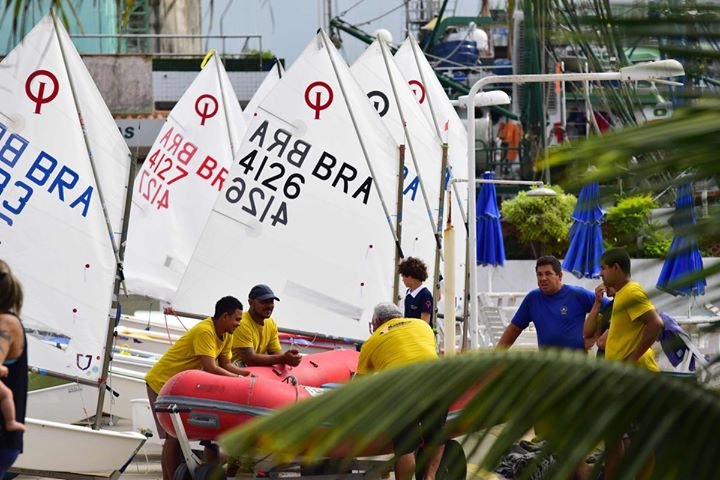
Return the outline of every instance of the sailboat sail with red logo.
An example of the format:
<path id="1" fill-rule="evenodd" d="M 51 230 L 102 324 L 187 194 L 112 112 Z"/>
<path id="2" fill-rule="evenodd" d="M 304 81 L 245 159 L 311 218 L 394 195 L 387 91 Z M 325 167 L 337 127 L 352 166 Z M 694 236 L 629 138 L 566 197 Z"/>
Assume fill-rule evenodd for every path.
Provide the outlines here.
<path id="1" fill-rule="evenodd" d="M 25 297 L 22 319 L 27 332 L 29 363 L 35 370 L 103 388 L 108 369 L 106 350 L 112 330 L 109 316 L 118 260 L 118 249 L 130 159 L 128 149 L 79 55 L 58 19 L 49 13 L 0 64 L 0 256 L 7 261 L 23 284 Z M 144 443 L 144 436 L 133 433 L 119 433 L 27 418 L 23 453 L 15 463 L 14 470 L 42 472 L 44 477 L 64 472 L 81 474 L 95 472 L 102 476 L 116 475 Z"/>
<path id="2" fill-rule="evenodd" d="M 397 186 L 397 145 L 325 33 L 321 31 L 258 106 L 237 153 L 232 167 L 172 303 L 180 311 L 204 311 L 229 289 L 241 296 L 257 283 L 270 284 L 279 297 L 275 315 L 282 327 L 354 338 L 366 338 L 373 304 L 391 298 L 395 236 L 394 203 Z"/>
<path id="3" fill-rule="evenodd" d="M 228 76 L 217 54 L 210 54 L 208 61 L 170 113 L 135 179 L 127 243 L 124 260 L 126 282 L 130 293 L 146 295 L 164 301 L 170 301 L 175 294 L 213 205 L 227 178 L 228 171 L 246 128 L 246 122 Z"/>

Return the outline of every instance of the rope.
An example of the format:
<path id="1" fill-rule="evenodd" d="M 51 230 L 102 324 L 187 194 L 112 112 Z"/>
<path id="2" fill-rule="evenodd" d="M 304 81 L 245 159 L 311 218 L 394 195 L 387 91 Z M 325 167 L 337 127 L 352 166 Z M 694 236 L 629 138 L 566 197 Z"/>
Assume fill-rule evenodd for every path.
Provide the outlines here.
<path id="1" fill-rule="evenodd" d="M 297 380 L 293 375 L 289 375 L 289 376 L 283 379 L 282 382 L 292 384 L 295 388 L 296 400 L 295 398 L 296 403 L 299 399 L 299 389 Z"/>
<path id="2" fill-rule="evenodd" d="M 363 26 L 371 23 L 378 20 L 403 7 L 407 4 L 409 0 L 406 0 L 399 5 L 395 7 L 376 17 L 361 23 L 357 23 L 353 26 L 358 27 Z"/>
<path id="3" fill-rule="evenodd" d="M 340 13 L 339 13 L 338 17 L 342 17 L 345 15 L 357 6 L 364 2 L 366 0 L 359 0 L 359 1 L 352 5 L 347 9 Z"/>

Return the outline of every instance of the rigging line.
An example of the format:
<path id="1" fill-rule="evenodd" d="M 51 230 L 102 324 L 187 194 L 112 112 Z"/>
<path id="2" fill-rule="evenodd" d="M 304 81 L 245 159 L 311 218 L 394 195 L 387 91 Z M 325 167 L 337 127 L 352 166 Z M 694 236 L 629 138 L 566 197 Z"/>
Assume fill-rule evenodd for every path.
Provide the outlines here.
<path id="1" fill-rule="evenodd" d="M 415 63 L 419 73 L 422 84 L 427 86 L 427 82 L 421 66 L 420 56 L 422 53 L 418 44 L 414 37 L 410 36 L 409 38 L 411 49 Z M 432 95 L 427 95 L 427 100 L 433 121 L 433 125 L 437 136 L 442 142 L 442 136 L 440 132 L 440 123 L 436 109 L 437 105 L 433 106 Z M 455 197 L 457 201 L 463 223 L 465 223 L 467 218 L 467 214 L 461 198 L 459 194 L 459 187 L 457 183 L 453 182 L 450 188 L 455 191 Z M 447 165 L 450 172 L 450 178 L 453 178 L 452 165 Z M 442 178 L 445 178 L 446 170 L 441 171 Z M 440 228 L 442 222 L 438 222 L 438 231 Z M 444 195 L 445 189 L 441 189 Z"/>
<path id="2" fill-rule="evenodd" d="M 363 3 L 366 0 L 360 0 L 358 1 L 342 12 L 339 13 L 337 17 L 340 18 L 347 14 L 349 12 L 357 6 Z"/>
<path id="3" fill-rule="evenodd" d="M 397 10 L 405 6 L 409 3 L 409 0 L 406 0 L 397 6 L 376 17 L 371 19 L 364 22 L 357 23 L 352 26 L 359 27 L 366 25 L 383 18 L 384 17 Z"/>
<path id="4" fill-rule="evenodd" d="M 437 235 L 438 230 L 432 215 L 433 210 L 430 204 L 429 200 L 415 151 L 413 143 L 410 136 L 405 115 L 398 95 L 396 84 L 394 80 L 390 66 L 389 53 L 386 45 L 383 40 L 378 38 L 378 40 L 388 76 L 396 103 L 397 108 L 401 119 L 404 133 L 410 152 L 413 164 L 415 168 L 417 176 L 419 180 L 421 192 L 432 230 L 436 240 L 437 254 L 442 257 L 441 242 Z M 443 177 L 445 172 L 440 172 Z"/>
<path id="5" fill-rule="evenodd" d="M 225 76 L 221 75 L 221 60 L 217 55 L 216 50 L 213 54 L 215 57 L 216 68 L 215 69 L 222 102 L 228 139 L 230 146 L 230 152 L 231 158 L 235 158 L 236 150 L 235 142 L 233 140 L 233 128 L 231 128 L 230 115 L 228 107 L 228 101 L 225 90 L 226 86 L 224 82 Z"/>
<path id="6" fill-rule="evenodd" d="M 423 53 L 414 37 L 410 36 L 410 45 L 414 60 L 420 76 L 421 81 L 424 85 L 428 85 L 421 65 L 420 57 Z M 440 123 L 436 109 L 437 105 L 433 106 L 432 96 L 427 94 L 427 99 L 436 134 L 442 142 L 442 136 L 440 132 Z M 453 181 L 450 188 L 455 191 L 455 198 L 457 201 L 463 223 L 466 223 L 467 219 L 467 213 L 463 204 L 463 202 L 459 194 L 459 185 Z M 453 178 L 452 165 L 449 165 L 450 178 Z M 441 174 L 444 178 L 446 171 L 443 171 Z M 437 226 L 440 227 L 440 221 Z"/>
<path id="7" fill-rule="evenodd" d="M 418 50 L 419 46 L 413 36 L 408 36 L 414 60 L 420 76 L 421 81 L 424 86 L 427 85 L 419 57 Z M 433 105 L 430 95 L 426 95 L 432 119 L 433 119 L 433 125 L 435 128 L 435 132 L 438 138 L 442 139 L 439 123 L 438 116 Z"/>
<path id="8" fill-rule="evenodd" d="M 51 10 L 56 40 L 57 40 L 64 66 L 67 74 L 70 87 L 87 154 L 95 182 L 98 196 L 112 248 L 116 263 L 120 265 L 119 248 L 115 239 L 115 233 L 113 230 L 102 189 L 101 183 L 95 165 L 94 157 L 91 149 L 83 115 L 79 105 L 76 87 L 68 65 L 66 53 L 62 43 L 57 23 L 58 19 L 55 15 L 54 10 Z"/>
<path id="9" fill-rule="evenodd" d="M 112 295 L 113 302 L 118 300 L 120 285 L 124 280 L 120 278 L 122 265 L 120 249 L 116 241 L 96 166 L 85 126 L 85 122 L 78 99 L 77 90 L 70 71 L 67 55 L 60 32 L 59 21 L 54 10 L 51 10 L 55 40 L 57 41 L 63 65 L 68 78 L 69 85 L 82 135 L 96 188 L 108 235 L 116 265 L 116 270 Z M 108 324 L 104 346 L 104 356 L 101 366 L 101 370 L 98 382 L 98 392 L 96 414 L 96 419 L 92 427 L 96 429 L 100 429 L 104 403 L 110 359 L 110 350 L 112 346 L 114 329 Z M 123 198 L 123 203 L 126 203 L 126 198 Z M 125 197 L 129 194 L 126 189 Z"/>
<path id="10" fill-rule="evenodd" d="M 404 258 L 400 242 L 393 225 L 386 201 L 378 184 L 376 174 L 360 132 L 357 120 L 349 103 L 344 84 L 342 82 L 340 74 L 331 50 L 332 46 L 324 31 L 320 30 L 320 34 L 321 42 L 327 53 L 339 85 L 356 134 L 362 150 L 364 159 L 376 187 L 375 190 L 378 196 L 380 202 L 394 241 L 397 249 L 400 253 L 401 258 Z"/>
<path id="11" fill-rule="evenodd" d="M 446 60 L 453 56 L 459 49 L 465 46 L 462 42 L 468 41 L 468 39 L 470 36 L 470 31 L 468 30 L 465 35 L 465 36 L 452 51 L 443 57 L 441 57 L 441 60 Z"/>

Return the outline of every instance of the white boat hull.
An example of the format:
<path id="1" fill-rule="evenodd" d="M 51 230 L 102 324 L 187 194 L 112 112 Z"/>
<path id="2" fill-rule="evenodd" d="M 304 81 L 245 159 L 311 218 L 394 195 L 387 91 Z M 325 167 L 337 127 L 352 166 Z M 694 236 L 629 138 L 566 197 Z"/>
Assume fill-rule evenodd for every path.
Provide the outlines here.
<path id="1" fill-rule="evenodd" d="M 117 349 L 121 352 L 127 350 L 131 356 L 134 349 L 152 354 L 163 354 L 172 343 L 185 334 L 187 330 L 196 324 L 198 320 L 170 315 L 166 315 L 161 312 L 141 312 L 139 316 L 122 315 L 117 330 Z M 281 327 L 280 342 L 283 349 L 294 348 L 305 354 L 314 354 L 336 349 L 350 349 L 355 348 L 355 344 L 339 340 L 326 339 L 312 334 L 283 334 Z M 123 360 L 123 356 L 115 355 L 115 361 Z"/>
<path id="2" fill-rule="evenodd" d="M 137 350 L 128 350 L 124 348 L 119 348 L 114 352 L 112 364 L 114 368 L 133 371 L 144 376 L 161 356 L 161 355 L 144 352 Z"/>
<path id="3" fill-rule="evenodd" d="M 148 353 L 162 355 L 169 348 L 171 344 L 178 340 L 181 336 L 159 331 L 151 331 L 127 327 L 119 326 L 116 330 L 116 342 L 120 351 L 125 348 L 141 350 Z"/>
<path id="4" fill-rule="evenodd" d="M 66 478 L 78 476 L 104 478 L 117 478 L 145 442 L 145 436 L 132 432 L 117 432 L 106 430 L 98 430 L 42 420 L 26 418 L 27 431 L 24 435 L 24 452 L 19 456 L 12 469 L 13 472 L 38 476 L 61 478 Z"/>
<path id="5" fill-rule="evenodd" d="M 119 326 L 120 328 L 124 327 L 173 335 L 178 337 L 184 335 L 190 328 L 196 324 L 199 320 L 171 315 L 167 315 L 159 311 L 141 311 L 131 315 L 121 315 Z"/>
<path id="6" fill-rule="evenodd" d="M 69 383 L 28 392 L 27 416 L 65 423 L 78 423 L 95 415 L 97 402 L 98 392 L 96 387 L 74 383 Z M 113 368 L 109 377 L 109 384 L 113 390 L 118 393 L 117 397 L 106 391 L 103 412 L 127 419 L 132 419 L 132 406 L 130 401 L 135 398 L 147 398 L 144 374 Z"/>

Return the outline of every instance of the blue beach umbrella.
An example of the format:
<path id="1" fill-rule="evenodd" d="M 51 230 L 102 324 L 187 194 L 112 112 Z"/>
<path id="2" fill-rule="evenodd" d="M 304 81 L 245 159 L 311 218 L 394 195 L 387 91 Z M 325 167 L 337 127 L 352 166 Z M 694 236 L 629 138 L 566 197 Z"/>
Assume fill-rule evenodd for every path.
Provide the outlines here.
<path id="1" fill-rule="evenodd" d="M 604 215 L 599 203 L 599 186 L 597 181 L 584 185 L 579 194 L 577 203 L 572 215 L 574 221 L 570 231 L 570 244 L 562 265 L 563 269 L 570 272 L 578 278 L 599 278 L 600 268 L 600 258 L 604 251 L 603 240 L 601 225 Z"/>
<path id="2" fill-rule="evenodd" d="M 504 265 L 505 259 L 505 252 L 500 222 L 500 214 L 498 209 L 495 184 L 490 183 L 482 183 L 477 197 L 476 208 L 476 214 L 477 242 L 476 246 L 477 258 L 477 264 L 485 266 L 500 266 Z M 494 179 L 494 172 L 487 171 L 483 173 L 482 178 L 488 180 Z"/>
<path id="3" fill-rule="evenodd" d="M 675 232 L 667 257 L 663 265 L 656 287 L 675 296 L 695 296 L 705 294 L 706 279 L 697 279 L 690 282 L 683 282 L 687 277 L 699 272 L 704 268 L 698 245 L 697 239 L 689 231 L 696 221 L 691 184 L 683 184 L 678 187 L 678 192 L 675 211 L 668 221 Z"/>

